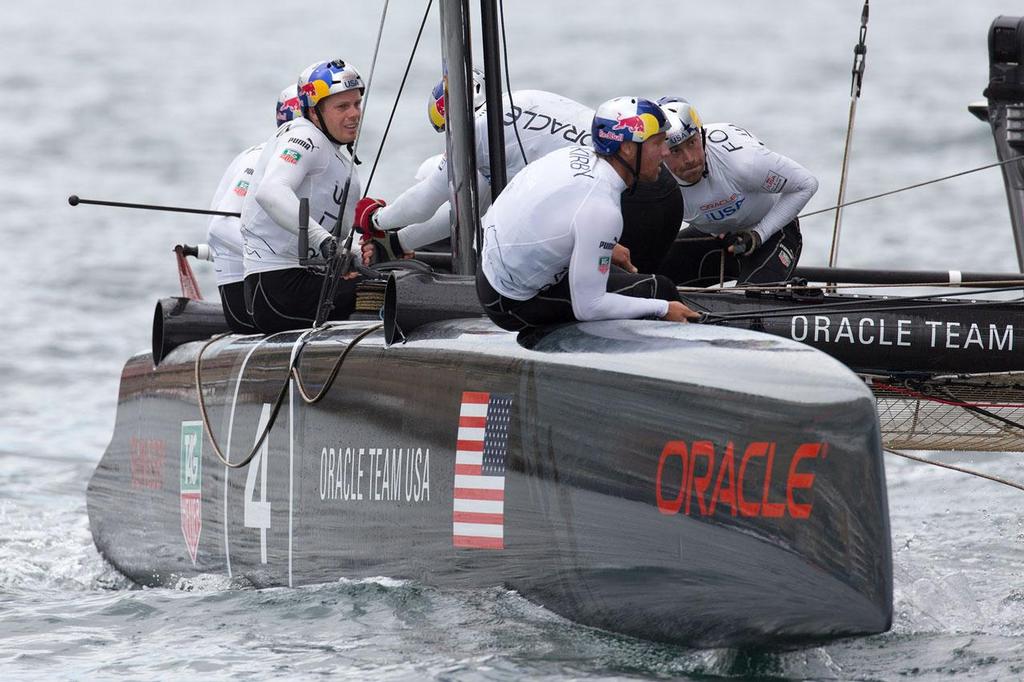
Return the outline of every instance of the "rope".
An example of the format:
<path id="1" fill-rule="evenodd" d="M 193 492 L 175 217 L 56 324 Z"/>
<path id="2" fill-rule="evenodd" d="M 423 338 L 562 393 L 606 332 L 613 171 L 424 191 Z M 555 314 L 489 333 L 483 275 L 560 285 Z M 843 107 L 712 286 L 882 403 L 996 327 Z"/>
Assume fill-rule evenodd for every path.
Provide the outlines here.
<path id="1" fill-rule="evenodd" d="M 262 446 L 275 422 L 288 387 L 288 380 L 285 381 L 274 403 L 267 425 L 256 441 L 251 451 L 239 462 L 231 463 L 224 455 L 212 431 L 203 393 L 201 379 L 201 360 L 207 348 L 215 342 L 230 334 L 221 334 L 212 338 L 202 346 L 197 356 L 194 369 L 197 397 L 205 433 L 210 440 L 215 454 L 224 466 L 235 469 L 246 467 Z"/>
<path id="2" fill-rule="evenodd" d="M 510 103 L 510 112 L 514 115 L 515 106 L 512 97 L 512 90 L 510 80 L 510 73 L 508 60 L 507 41 L 504 17 L 504 0 L 499 0 L 499 14 L 501 27 L 502 39 L 503 58 L 505 69 L 505 74 L 506 88 Z M 526 156 L 524 147 L 519 134 L 518 125 L 518 119 L 514 118 L 512 127 L 523 159 L 524 165 L 529 163 Z"/>
<path id="3" fill-rule="evenodd" d="M 345 360 L 350 352 L 359 342 L 370 334 L 383 328 L 383 323 L 365 330 L 356 336 L 339 356 L 335 363 L 329 376 L 320 392 L 311 397 L 307 392 L 299 372 L 299 363 L 304 345 L 296 355 L 295 361 L 291 368 L 291 374 L 295 380 L 301 397 L 306 404 L 315 404 L 324 398 L 333 384 Z"/>
<path id="4" fill-rule="evenodd" d="M 1002 161 L 974 168 L 938 178 L 895 189 L 887 192 L 862 198 L 832 206 L 828 208 L 817 210 L 802 214 L 797 218 L 802 219 L 819 214 L 833 211 L 837 209 L 872 200 L 921 187 L 991 168 L 1004 165 L 1024 159 L 1024 154 Z"/>
<path id="5" fill-rule="evenodd" d="M 1003 478 L 987 474 L 974 470 L 961 467 L 907 454 L 907 453 L 887 448 L 883 448 L 884 452 L 915 461 L 963 473 L 1006 485 L 1013 488 L 1024 491 L 1024 485 L 1019 484 Z"/>
<path id="6" fill-rule="evenodd" d="M 290 379 L 294 377 L 301 396 L 306 404 L 314 404 L 323 399 L 332 386 L 345 360 L 356 345 L 374 331 L 380 330 L 384 326 L 380 324 L 369 328 L 359 334 L 349 343 L 336 361 L 329 376 L 320 392 L 311 398 L 306 391 L 298 370 L 298 363 L 307 340 L 303 339 L 318 329 L 307 329 L 300 338 L 302 344 L 288 368 L 287 376 L 274 402 L 267 425 L 257 439 L 251 451 L 238 462 L 232 463 L 227 459 L 213 433 L 202 389 L 201 360 L 205 352 L 210 345 L 230 335 L 222 334 L 213 337 L 203 345 L 197 356 L 194 369 L 197 397 L 205 433 L 210 440 L 216 456 L 224 466 L 235 469 L 247 466 L 260 449 L 273 427 L 288 390 Z"/>
<path id="7" fill-rule="evenodd" d="M 385 144 L 409 73 L 432 5 L 432 0 L 428 0 L 425 12 L 403 75 L 382 139 L 369 176 L 363 196 L 368 196 L 370 187 Z"/>

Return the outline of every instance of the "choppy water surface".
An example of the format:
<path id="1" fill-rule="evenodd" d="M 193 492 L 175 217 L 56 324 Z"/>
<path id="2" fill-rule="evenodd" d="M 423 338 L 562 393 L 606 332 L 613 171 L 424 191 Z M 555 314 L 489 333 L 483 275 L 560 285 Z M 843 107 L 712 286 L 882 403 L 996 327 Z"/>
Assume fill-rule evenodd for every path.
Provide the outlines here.
<path id="1" fill-rule="evenodd" d="M 887 462 L 895 564 L 896 618 L 890 634 L 796 652 L 755 656 L 726 651 L 697 652 L 624 638 L 575 625 L 500 589 L 454 593 L 396 581 L 344 582 L 293 590 L 253 590 L 218 576 L 184 582 L 175 589 L 136 590 L 96 555 L 85 514 L 85 484 L 112 430 L 119 369 L 129 354 L 148 346 L 152 303 L 176 290 L 172 244 L 204 240 L 203 218 L 66 205 L 66 195 L 202 207 L 233 154 L 271 134 L 271 107 L 278 91 L 311 61 L 342 55 L 368 74 L 380 4 L 350 2 L 301 12 L 262 0 L 241 4 L 185 2 L 159 6 L 122 0 L 85 4 L 56 0 L 7 10 L 0 28 L 0 89 L 8 94 L 0 198 L 8 300 L 0 356 L 4 395 L 0 425 L 0 671 L 5 678 L 73 677 L 302 676 L 321 673 L 358 678 L 490 678 L 741 677 L 839 679 L 935 678 L 1014 679 L 1024 674 L 1024 582 L 1021 578 L 1022 492 L 899 459 Z M 716 7 L 669 1 L 623 7 L 606 1 L 557 4 L 525 0 L 507 3 L 512 87 L 550 89 L 592 105 L 624 93 L 688 95 L 708 120 L 728 120 L 745 126 L 816 173 L 822 186 L 809 208 L 827 207 L 836 195 L 849 99 L 849 73 L 861 2 L 764 4 L 747 0 Z M 995 159 L 988 129 L 965 112 L 987 83 L 986 30 L 995 15 L 1021 11 L 1002 1 L 887 3 L 872 7 L 865 92 L 859 108 L 848 197 L 859 197 L 988 163 Z M 1016 264 L 999 172 L 991 170 L 847 210 L 841 260 L 844 265 L 1012 270 Z M 419 162 L 443 147 L 422 116 L 427 93 L 439 74 L 436 16 L 431 18 L 371 192 L 390 199 L 409 183 Z M 361 145 L 364 160 L 374 156 L 425 4 L 392 2 Z M 947 459 L 1020 481 L 1024 471 L 1016 455 L 942 455 Z M 826 261 L 831 218 L 806 220 L 804 263 Z M 204 291 L 214 293 L 212 271 L 197 267 Z"/>

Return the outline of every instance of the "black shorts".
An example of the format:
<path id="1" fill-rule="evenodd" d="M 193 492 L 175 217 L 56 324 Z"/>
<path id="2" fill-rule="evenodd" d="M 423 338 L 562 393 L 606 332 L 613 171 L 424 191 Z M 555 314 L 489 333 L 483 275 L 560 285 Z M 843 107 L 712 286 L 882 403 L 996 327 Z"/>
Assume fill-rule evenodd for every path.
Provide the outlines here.
<path id="1" fill-rule="evenodd" d="M 477 273 L 476 284 L 478 297 L 488 317 L 498 326 L 509 331 L 518 331 L 561 323 L 577 321 L 573 313 L 568 280 L 568 276 L 526 301 L 518 301 L 503 296 L 494 290 L 480 268 Z M 680 301 L 679 294 L 672 282 L 665 277 L 649 274 L 630 273 L 613 265 L 609 274 L 607 292 L 642 298 L 655 298 L 671 301 Z"/>
<path id="2" fill-rule="evenodd" d="M 802 238 L 798 220 L 794 220 L 771 237 L 749 256 L 738 256 L 728 253 L 727 249 L 731 242 L 715 238 L 698 241 L 687 241 L 683 240 L 710 236 L 694 227 L 688 227 L 679 233 L 679 241 L 675 242 L 658 269 L 659 274 L 665 275 L 678 285 L 687 286 L 713 286 L 721 281 L 724 255 L 724 277 L 726 281 L 735 280 L 741 284 L 762 284 L 783 283 L 790 279 L 799 259 L 802 248 Z"/>
<path id="3" fill-rule="evenodd" d="M 266 334 L 295 329 L 303 329 L 311 327 L 315 321 L 323 277 L 303 267 L 248 274 L 244 281 L 246 304 L 259 331 Z M 339 280 L 333 308 L 328 320 L 346 320 L 355 308 L 356 285 L 362 278 Z"/>
<path id="4" fill-rule="evenodd" d="M 251 312 L 246 307 L 244 288 L 244 282 L 241 281 L 218 286 L 223 310 L 229 328 L 232 332 L 240 334 L 252 334 L 260 332 L 253 321 Z"/>

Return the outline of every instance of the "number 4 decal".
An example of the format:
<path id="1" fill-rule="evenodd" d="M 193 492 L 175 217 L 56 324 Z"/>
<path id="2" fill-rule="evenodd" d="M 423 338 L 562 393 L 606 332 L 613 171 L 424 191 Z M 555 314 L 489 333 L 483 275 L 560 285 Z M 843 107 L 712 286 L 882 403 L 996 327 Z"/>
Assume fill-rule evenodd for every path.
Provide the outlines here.
<path id="1" fill-rule="evenodd" d="M 269 433 L 260 448 L 248 465 L 245 487 L 244 508 L 244 527 L 260 529 L 260 545 L 261 563 L 267 564 L 267 530 L 271 528 L 271 504 L 267 499 L 267 465 L 269 457 Z M 270 403 L 264 403 L 262 409 L 254 440 L 254 445 L 266 428 L 270 418 L 271 408 Z M 259 500 L 254 500 L 257 476 L 259 477 Z"/>

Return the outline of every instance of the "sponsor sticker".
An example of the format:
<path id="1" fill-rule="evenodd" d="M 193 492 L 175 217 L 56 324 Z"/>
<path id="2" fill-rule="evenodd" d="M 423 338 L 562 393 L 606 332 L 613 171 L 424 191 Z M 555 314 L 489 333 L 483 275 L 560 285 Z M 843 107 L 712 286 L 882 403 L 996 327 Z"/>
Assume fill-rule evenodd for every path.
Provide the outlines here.
<path id="1" fill-rule="evenodd" d="M 181 423 L 180 460 L 180 508 L 181 526 L 186 545 L 193 564 L 196 563 L 198 545 L 202 527 L 202 514 L 201 510 L 203 425 L 201 421 L 186 421 Z"/>
<path id="2" fill-rule="evenodd" d="M 163 485 L 164 466 L 166 455 L 166 445 L 164 440 L 132 437 L 130 441 L 130 458 L 131 484 L 132 488 L 154 489 L 161 489 Z"/>
<path id="3" fill-rule="evenodd" d="M 773 171 L 770 171 L 761 185 L 762 189 L 769 193 L 776 193 L 781 192 L 788 180 L 787 178 Z"/>
<path id="4" fill-rule="evenodd" d="M 453 498 L 453 546 L 460 548 L 489 549 L 504 549 L 504 494 L 508 439 L 511 419 L 512 396 L 479 392 L 463 392 L 458 425 Z"/>
<path id="5" fill-rule="evenodd" d="M 286 162 L 295 165 L 301 158 L 301 153 L 291 149 L 285 149 L 279 157 Z"/>
<path id="6" fill-rule="evenodd" d="M 781 248 L 778 253 L 778 257 L 783 267 L 789 268 L 792 262 L 792 256 L 790 252 L 785 248 Z"/>
<path id="7" fill-rule="evenodd" d="M 246 196 L 250 183 L 243 180 L 238 182 L 233 191 L 237 195 L 242 197 Z"/>
<path id="8" fill-rule="evenodd" d="M 603 256 L 599 258 L 598 265 L 598 269 L 600 273 L 605 274 L 609 273 L 610 265 L 610 256 Z"/>

